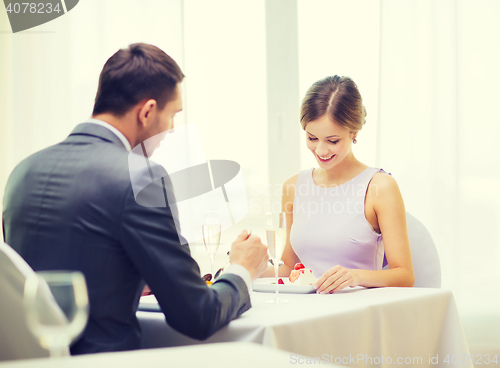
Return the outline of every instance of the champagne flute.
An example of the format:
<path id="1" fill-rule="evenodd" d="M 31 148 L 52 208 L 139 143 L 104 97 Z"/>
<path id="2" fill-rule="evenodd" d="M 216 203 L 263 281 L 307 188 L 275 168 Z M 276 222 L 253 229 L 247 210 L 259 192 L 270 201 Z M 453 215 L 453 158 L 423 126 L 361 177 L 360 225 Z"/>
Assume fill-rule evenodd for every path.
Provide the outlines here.
<path id="1" fill-rule="evenodd" d="M 220 242 L 221 224 L 220 217 L 220 213 L 217 211 L 208 211 L 204 213 L 204 220 L 202 228 L 204 242 L 206 249 L 209 254 L 210 259 L 211 263 L 211 270 L 212 280 L 214 277 L 214 261 Z"/>
<path id="2" fill-rule="evenodd" d="M 85 278 L 81 272 L 73 271 L 44 271 L 31 274 L 26 279 L 24 291 L 24 303 L 27 325 L 32 334 L 36 337 L 42 347 L 49 350 L 51 358 L 69 355 L 69 345 L 81 335 L 87 323 L 88 317 L 88 298 Z"/>
<path id="3" fill-rule="evenodd" d="M 266 232 L 269 252 L 273 262 L 275 274 L 275 284 L 276 288 L 275 293 L 275 298 L 271 300 L 267 301 L 267 303 L 281 304 L 282 303 L 288 303 L 288 300 L 279 299 L 278 269 L 286 242 L 287 231 L 286 220 L 286 214 L 284 211 L 279 213 L 266 213 Z"/>

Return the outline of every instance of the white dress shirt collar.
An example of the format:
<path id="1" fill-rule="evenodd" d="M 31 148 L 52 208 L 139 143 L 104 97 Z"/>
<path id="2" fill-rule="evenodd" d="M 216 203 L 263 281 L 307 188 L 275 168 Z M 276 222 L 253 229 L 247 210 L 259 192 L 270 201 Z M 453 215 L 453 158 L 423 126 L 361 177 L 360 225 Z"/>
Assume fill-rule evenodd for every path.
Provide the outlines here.
<path id="1" fill-rule="evenodd" d="M 96 124 L 102 126 L 106 128 L 112 132 L 118 137 L 125 147 L 128 152 L 132 151 L 131 150 L 131 146 L 130 143 L 124 135 L 116 128 L 108 123 L 101 120 L 90 118 L 83 123 L 91 123 Z"/>

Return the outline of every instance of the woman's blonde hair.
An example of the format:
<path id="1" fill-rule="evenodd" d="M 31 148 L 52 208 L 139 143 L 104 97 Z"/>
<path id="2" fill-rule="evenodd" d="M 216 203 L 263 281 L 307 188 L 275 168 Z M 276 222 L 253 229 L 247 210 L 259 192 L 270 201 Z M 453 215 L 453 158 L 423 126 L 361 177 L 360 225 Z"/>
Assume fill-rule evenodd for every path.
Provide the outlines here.
<path id="1" fill-rule="evenodd" d="M 360 94 L 357 86 L 351 78 L 347 77 L 341 77 L 336 75 L 327 77 L 316 82 L 309 88 L 302 102 L 301 109 L 300 122 L 303 130 L 309 122 L 319 119 L 326 114 L 332 121 L 353 132 L 361 130 L 366 121 L 365 118 L 367 114 Z"/>

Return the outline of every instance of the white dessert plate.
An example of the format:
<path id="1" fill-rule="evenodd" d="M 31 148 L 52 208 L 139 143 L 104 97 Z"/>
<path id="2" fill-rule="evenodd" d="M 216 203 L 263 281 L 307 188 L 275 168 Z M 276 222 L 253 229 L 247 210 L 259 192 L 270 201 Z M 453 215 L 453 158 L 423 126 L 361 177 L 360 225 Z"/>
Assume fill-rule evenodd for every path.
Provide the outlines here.
<path id="1" fill-rule="evenodd" d="M 137 310 L 144 311 L 161 312 L 158 302 L 155 296 L 153 295 L 149 295 L 147 296 L 143 296 L 140 298 L 140 302 Z"/>
<path id="2" fill-rule="evenodd" d="M 302 294 L 315 293 L 316 289 L 311 285 L 296 285 L 290 282 L 287 277 L 281 277 L 285 284 L 279 284 L 278 287 L 279 293 L 287 293 Z M 274 276 L 267 278 L 262 278 L 256 279 L 253 283 L 253 291 L 260 292 L 275 292 L 276 288 Z"/>

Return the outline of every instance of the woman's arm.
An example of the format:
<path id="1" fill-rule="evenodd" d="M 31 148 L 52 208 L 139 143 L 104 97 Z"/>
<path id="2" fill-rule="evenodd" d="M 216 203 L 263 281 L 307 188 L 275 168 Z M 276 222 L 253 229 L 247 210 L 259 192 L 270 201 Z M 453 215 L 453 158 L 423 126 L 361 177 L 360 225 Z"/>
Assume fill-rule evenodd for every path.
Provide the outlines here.
<path id="1" fill-rule="evenodd" d="M 295 264 L 300 261 L 293 250 L 290 243 L 290 232 L 293 221 L 293 205 L 295 193 L 295 187 L 298 176 L 298 174 L 286 180 L 282 189 L 282 211 L 286 212 L 287 230 L 286 244 L 283 253 L 282 258 L 284 265 L 279 268 L 279 277 L 288 277 Z M 274 267 L 270 265 L 261 277 L 270 277 L 274 276 Z"/>
<path id="2" fill-rule="evenodd" d="M 366 201 L 372 203 L 377 219 L 378 224 L 384 240 L 384 247 L 389 269 L 379 271 L 355 269 L 347 269 L 338 265 L 323 274 L 316 284 L 318 292 L 328 293 L 337 291 L 349 286 L 382 287 L 387 286 L 412 287 L 414 283 L 414 275 L 406 224 L 406 216 L 404 204 L 398 185 L 392 176 L 385 174 L 376 174 L 371 181 Z"/>

